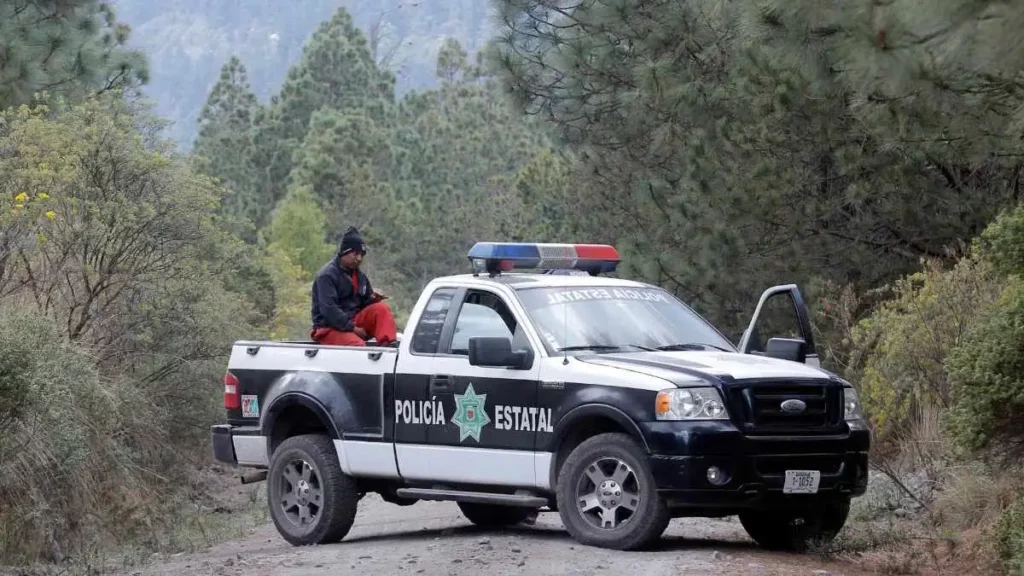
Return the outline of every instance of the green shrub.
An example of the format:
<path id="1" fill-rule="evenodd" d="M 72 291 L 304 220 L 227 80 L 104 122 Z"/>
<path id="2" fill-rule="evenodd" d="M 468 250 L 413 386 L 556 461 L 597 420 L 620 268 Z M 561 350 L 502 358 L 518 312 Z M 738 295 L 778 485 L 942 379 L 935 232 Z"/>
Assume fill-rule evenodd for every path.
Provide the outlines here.
<path id="1" fill-rule="evenodd" d="M 1024 203 L 1013 209 L 1000 214 L 986 229 L 982 234 L 977 244 L 981 247 L 985 258 L 993 264 L 998 272 L 1005 275 L 1019 275 L 1024 274 Z"/>
<path id="2" fill-rule="evenodd" d="M 951 388 L 954 405 L 949 417 L 949 426 L 955 440 L 966 449 L 975 450 L 989 446 L 993 440 L 1019 446 L 1024 440 L 1024 429 L 1019 425 L 1024 414 L 1024 283 L 1016 278 L 1005 292 L 998 306 L 984 314 L 981 321 L 950 354 L 949 365 Z"/>
<path id="3" fill-rule="evenodd" d="M 953 437 L 964 449 L 973 450 L 993 446 L 994 440 L 997 448 L 1024 448 L 1024 430 L 1018 425 L 1024 413 L 1024 204 L 1000 215 L 983 233 L 977 243 L 979 252 L 997 273 L 1007 277 L 1006 284 L 996 307 L 989 309 L 979 309 L 979 321 L 951 353 L 948 361 L 951 390 L 955 406 L 950 414 L 949 423 Z"/>
<path id="4" fill-rule="evenodd" d="M 944 410 L 953 404 L 946 368 L 947 356 L 979 320 L 982 312 L 996 305 L 1005 283 L 995 275 L 987 262 L 974 256 L 961 259 L 952 269 L 944 269 L 935 264 L 927 264 L 924 270 L 897 281 L 892 288 L 893 297 L 883 303 L 854 327 L 851 333 L 850 367 L 846 371 L 847 378 L 859 386 L 864 408 L 879 442 L 883 444 L 895 436 L 912 431 L 912 418 L 934 407 Z"/>
<path id="5" fill-rule="evenodd" d="M 994 533 L 998 552 L 1009 574 L 1018 575 L 1024 575 L 1024 494 L 1017 498 L 1015 502 L 1003 512 L 995 526 Z"/>

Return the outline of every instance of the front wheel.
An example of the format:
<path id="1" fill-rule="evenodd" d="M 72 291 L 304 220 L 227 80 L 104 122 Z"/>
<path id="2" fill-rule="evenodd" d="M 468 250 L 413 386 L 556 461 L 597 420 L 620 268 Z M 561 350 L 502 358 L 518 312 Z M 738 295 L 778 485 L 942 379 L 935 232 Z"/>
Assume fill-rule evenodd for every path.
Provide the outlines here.
<path id="1" fill-rule="evenodd" d="M 285 540 L 296 546 L 337 542 L 344 538 L 354 523 L 359 497 L 354 479 L 343 473 L 331 439 L 321 435 L 303 435 L 288 438 L 273 452 L 268 473 L 268 502 L 272 519 L 278 531 Z"/>
<path id="2" fill-rule="evenodd" d="M 776 509 L 742 512 L 739 516 L 742 525 L 749 535 L 760 545 L 769 549 L 802 552 L 815 543 L 823 544 L 832 541 L 838 534 L 844 525 L 850 510 L 850 499 L 839 500 L 818 502 L 792 509 Z"/>
<path id="3" fill-rule="evenodd" d="M 644 547 L 659 538 L 670 521 L 669 509 L 657 492 L 653 476 L 642 448 L 627 435 L 619 433 L 606 433 L 587 439 L 573 450 L 560 470 L 556 489 L 559 513 L 568 532 L 582 544 L 620 550 L 632 550 Z"/>

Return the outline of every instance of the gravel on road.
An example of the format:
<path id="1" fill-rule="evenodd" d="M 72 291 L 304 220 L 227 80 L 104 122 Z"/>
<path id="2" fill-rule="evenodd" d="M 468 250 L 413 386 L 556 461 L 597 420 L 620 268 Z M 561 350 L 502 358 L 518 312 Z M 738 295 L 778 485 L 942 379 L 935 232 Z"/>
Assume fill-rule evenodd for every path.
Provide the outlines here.
<path id="1" fill-rule="evenodd" d="M 856 576 L 869 573 L 849 564 L 826 563 L 814 556 L 766 552 L 749 540 L 737 519 L 674 519 L 659 544 L 650 550 L 629 553 L 579 545 L 563 529 L 557 513 L 542 513 L 534 525 L 498 530 L 475 527 L 463 517 L 454 502 L 422 502 L 406 507 L 391 505 L 372 493 L 361 500 L 355 525 L 341 544 L 295 548 L 281 539 L 271 523 L 258 529 L 245 538 L 222 542 L 203 552 L 159 558 L 124 573 L 152 576 L 317 575 L 500 575 L 631 574 L 653 576 L 685 574 L 750 575 Z"/>

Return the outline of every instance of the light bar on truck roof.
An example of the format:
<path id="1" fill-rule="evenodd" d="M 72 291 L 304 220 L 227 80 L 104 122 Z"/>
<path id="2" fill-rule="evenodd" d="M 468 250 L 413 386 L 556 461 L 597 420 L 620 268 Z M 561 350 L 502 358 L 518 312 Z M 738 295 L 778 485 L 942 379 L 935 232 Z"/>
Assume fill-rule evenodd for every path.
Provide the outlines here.
<path id="1" fill-rule="evenodd" d="M 476 273 L 485 271 L 493 275 L 505 271 L 530 269 L 551 270 L 576 270 L 588 272 L 593 275 L 615 271 L 620 260 L 618 252 L 613 246 L 593 244 L 516 243 L 478 242 L 470 249 L 468 256 Z"/>

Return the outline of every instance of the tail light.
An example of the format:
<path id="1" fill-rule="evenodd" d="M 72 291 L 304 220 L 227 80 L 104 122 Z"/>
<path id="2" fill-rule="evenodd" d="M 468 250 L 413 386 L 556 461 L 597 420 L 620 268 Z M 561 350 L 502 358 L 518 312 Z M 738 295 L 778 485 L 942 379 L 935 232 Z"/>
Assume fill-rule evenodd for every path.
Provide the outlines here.
<path id="1" fill-rule="evenodd" d="M 227 372 L 224 377 L 224 407 L 229 410 L 240 409 L 241 405 L 239 392 L 238 388 L 239 384 L 238 380 L 234 375 L 229 372 Z"/>

